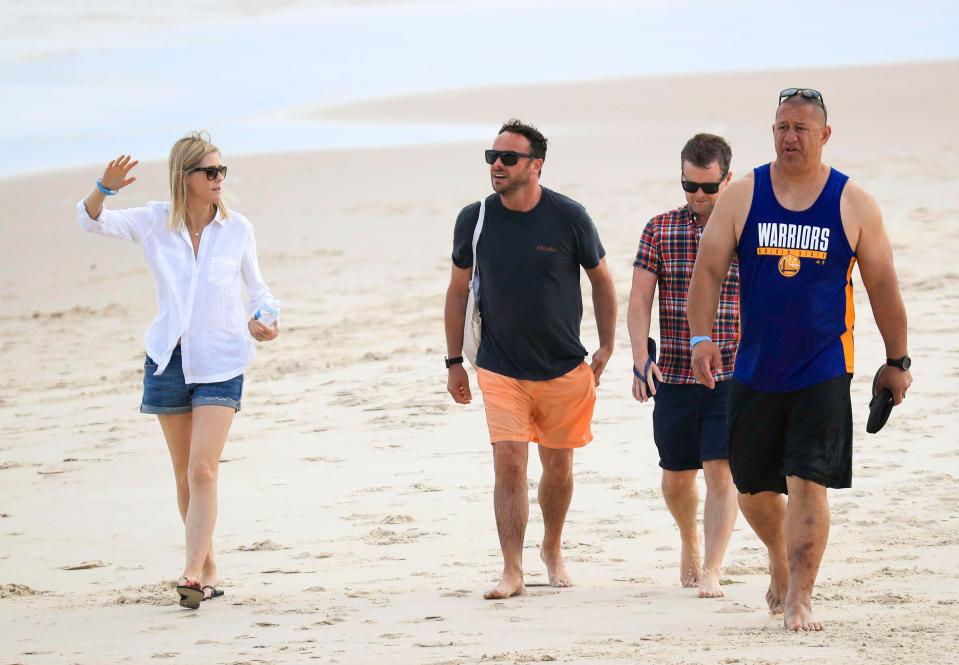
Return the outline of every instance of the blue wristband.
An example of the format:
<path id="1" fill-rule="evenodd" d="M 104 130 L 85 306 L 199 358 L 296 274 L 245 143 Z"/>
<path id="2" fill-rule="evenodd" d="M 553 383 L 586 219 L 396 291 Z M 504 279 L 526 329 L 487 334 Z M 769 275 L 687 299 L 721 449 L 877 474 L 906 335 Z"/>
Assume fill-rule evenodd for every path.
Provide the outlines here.
<path id="1" fill-rule="evenodd" d="M 695 346 L 701 342 L 708 341 L 712 342 L 711 336 L 705 335 L 703 336 L 695 336 L 691 338 L 690 343 L 690 349 L 692 350 Z"/>
<path id="2" fill-rule="evenodd" d="M 100 179 L 97 178 L 96 185 L 100 192 L 107 196 L 117 195 L 118 190 L 112 190 L 108 188 L 103 185 Z"/>

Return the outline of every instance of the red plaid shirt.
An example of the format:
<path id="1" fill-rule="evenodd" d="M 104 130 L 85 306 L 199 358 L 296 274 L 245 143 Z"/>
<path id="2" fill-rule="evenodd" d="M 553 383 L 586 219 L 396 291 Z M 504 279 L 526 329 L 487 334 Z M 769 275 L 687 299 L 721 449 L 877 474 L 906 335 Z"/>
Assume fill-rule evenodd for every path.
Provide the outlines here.
<path id="1" fill-rule="evenodd" d="M 686 204 L 679 208 L 652 218 L 645 227 L 633 266 L 657 274 L 659 291 L 660 336 L 658 365 L 666 383 L 691 384 L 696 382 L 691 369 L 690 337 L 687 318 L 687 295 L 703 227 L 695 223 L 696 216 Z M 739 336 L 739 277 L 738 260 L 734 257 L 729 271 L 722 285 L 717 317 L 710 336 L 721 349 L 723 360 L 723 372 L 717 375 L 718 380 L 726 380 L 732 377 Z"/>

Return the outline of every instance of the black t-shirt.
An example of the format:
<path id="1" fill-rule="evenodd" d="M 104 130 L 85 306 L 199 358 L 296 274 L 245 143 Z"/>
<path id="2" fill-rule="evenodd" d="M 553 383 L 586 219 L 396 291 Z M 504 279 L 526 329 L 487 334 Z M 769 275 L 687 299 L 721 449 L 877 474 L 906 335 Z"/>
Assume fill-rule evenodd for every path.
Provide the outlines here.
<path id="1" fill-rule="evenodd" d="M 480 309 L 483 319 L 483 332 L 476 365 L 490 371 L 523 380 L 547 380 L 562 376 L 579 365 L 587 353 L 580 340 L 580 326 L 583 312 L 579 267 L 594 269 L 606 254 L 595 226 L 581 204 L 543 187 L 541 200 L 530 212 L 519 212 L 506 209 L 497 193 L 487 197 L 484 223 L 478 244 L 480 287 Z M 473 266 L 472 237 L 478 218 L 479 202 L 464 207 L 456 220 L 452 262 L 461 269 Z"/>

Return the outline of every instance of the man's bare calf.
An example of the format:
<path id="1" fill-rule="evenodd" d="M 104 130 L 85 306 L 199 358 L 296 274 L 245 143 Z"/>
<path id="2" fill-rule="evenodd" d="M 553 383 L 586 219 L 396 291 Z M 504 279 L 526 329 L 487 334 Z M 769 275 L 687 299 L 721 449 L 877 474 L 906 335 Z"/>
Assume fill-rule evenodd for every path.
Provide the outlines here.
<path id="1" fill-rule="evenodd" d="M 565 565 L 561 549 L 562 541 L 562 533 L 573 489 L 572 463 L 573 449 L 551 449 L 539 445 L 539 452 L 543 470 L 538 493 L 538 499 L 543 515 L 545 530 L 541 553 L 541 558 L 546 565 L 549 583 L 553 587 L 572 587 L 572 579 Z"/>

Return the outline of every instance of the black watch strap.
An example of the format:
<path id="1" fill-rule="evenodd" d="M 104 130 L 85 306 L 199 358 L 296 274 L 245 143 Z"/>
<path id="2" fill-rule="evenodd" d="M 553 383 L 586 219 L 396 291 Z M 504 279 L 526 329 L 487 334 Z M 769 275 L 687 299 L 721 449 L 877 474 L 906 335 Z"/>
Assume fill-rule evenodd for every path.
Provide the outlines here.
<path id="1" fill-rule="evenodd" d="M 454 365 L 458 364 L 462 364 L 464 362 L 464 358 L 461 356 L 450 358 L 445 358 L 445 364 L 447 369 Z"/>
<path id="2" fill-rule="evenodd" d="M 887 365 L 892 366 L 904 371 L 910 369 L 911 365 L 911 358 L 907 355 L 900 358 L 887 358 L 886 363 Z"/>

